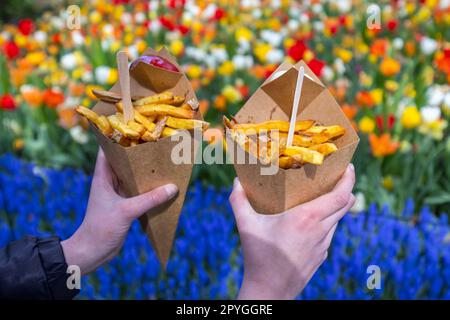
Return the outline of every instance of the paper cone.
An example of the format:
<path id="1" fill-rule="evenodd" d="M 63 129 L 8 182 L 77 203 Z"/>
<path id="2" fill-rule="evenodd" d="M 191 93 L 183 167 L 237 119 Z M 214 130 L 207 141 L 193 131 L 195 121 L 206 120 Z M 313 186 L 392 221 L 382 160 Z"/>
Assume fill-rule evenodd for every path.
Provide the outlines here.
<path id="1" fill-rule="evenodd" d="M 191 145 L 191 162 L 187 164 L 174 164 L 171 158 L 172 148 L 179 143 L 170 137 L 163 138 L 155 142 L 148 142 L 129 147 L 124 147 L 103 135 L 94 125 L 92 127 L 98 142 L 118 179 L 120 187 L 128 196 L 136 196 L 168 183 L 173 183 L 178 186 L 179 192 L 177 196 L 167 203 L 151 210 L 141 217 L 140 222 L 150 241 L 161 264 L 165 269 L 169 257 L 190 178 L 196 153 L 200 142 L 194 143 L 193 132 L 190 133 Z M 196 99 L 195 93 L 184 73 L 167 71 L 139 62 L 135 69 L 130 72 L 131 96 L 147 96 L 166 90 L 170 90 L 176 95 L 186 95 L 186 99 Z M 99 101 L 92 109 L 100 114 L 107 115 L 115 113 L 116 109 L 114 104 Z M 178 66 L 174 60 L 165 49 L 157 52 L 150 49 L 144 53 L 163 57 Z M 109 91 L 120 93 L 120 86 L 117 82 Z M 197 112 L 196 119 L 202 119 L 201 112 Z"/>
<path id="2" fill-rule="evenodd" d="M 336 152 L 326 157 L 323 164 L 319 166 L 306 164 L 300 168 L 287 170 L 279 168 L 278 172 L 273 175 L 261 175 L 261 169 L 265 166 L 258 161 L 254 164 L 237 164 L 237 150 L 241 147 L 233 141 L 231 145 L 234 149 L 234 166 L 237 174 L 251 204 L 256 211 L 263 214 L 276 214 L 313 199 L 332 190 L 350 162 L 359 142 L 359 137 L 331 94 L 302 60 L 294 66 L 288 63 L 284 63 L 274 72 L 273 76 L 264 82 L 235 116 L 236 120 L 240 123 L 256 123 L 271 120 L 284 120 L 289 122 L 298 70 L 302 65 L 305 70 L 305 75 L 298 112 L 297 120 L 314 120 L 323 125 L 342 125 L 346 130 L 345 135 L 334 141 L 338 148 Z"/>

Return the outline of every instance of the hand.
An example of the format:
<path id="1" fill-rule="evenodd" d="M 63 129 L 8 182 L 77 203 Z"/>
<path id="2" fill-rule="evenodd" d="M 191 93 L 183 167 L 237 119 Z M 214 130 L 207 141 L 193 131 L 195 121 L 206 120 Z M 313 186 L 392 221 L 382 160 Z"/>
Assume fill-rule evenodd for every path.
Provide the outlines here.
<path id="1" fill-rule="evenodd" d="M 355 177 L 353 165 L 349 165 L 342 178 L 331 192 L 313 200 L 276 215 L 261 215 L 253 210 L 237 177 L 230 198 L 240 236 L 244 259 L 244 277 L 238 299 L 293 299 L 301 292 L 318 268 L 327 257 L 327 251 L 329 247 L 338 222 L 353 205 L 355 198 L 351 192 L 355 181 Z"/>
<path id="2" fill-rule="evenodd" d="M 89 198 L 86 214 L 82 223 L 77 231 L 68 239 L 61 242 L 67 264 L 80 266 L 82 274 L 90 273 L 117 255 L 121 248 L 132 222 L 147 211 L 165 202 L 176 195 L 178 190 L 175 184 L 168 184 L 141 195 L 129 198 L 124 198 L 116 192 L 117 180 L 101 149 L 99 150 Z"/>

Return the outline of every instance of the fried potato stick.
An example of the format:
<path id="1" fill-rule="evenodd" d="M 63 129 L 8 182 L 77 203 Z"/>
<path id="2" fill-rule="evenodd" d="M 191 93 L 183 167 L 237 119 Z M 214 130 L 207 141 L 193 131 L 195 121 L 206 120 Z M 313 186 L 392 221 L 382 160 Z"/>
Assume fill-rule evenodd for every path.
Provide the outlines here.
<path id="1" fill-rule="evenodd" d="M 154 95 L 142 98 L 133 102 L 134 106 L 141 106 L 151 104 L 166 104 L 170 103 L 174 100 L 174 96 L 172 92 L 166 91 L 159 94 Z"/>
<path id="2" fill-rule="evenodd" d="M 142 135 L 141 139 L 145 141 L 156 141 L 161 137 L 165 127 L 167 119 L 167 116 L 165 116 L 157 122 L 153 131 L 147 131 Z"/>
<path id="3" fill-rule="evenodd" d="M 270 121 L 263 122 L 256 124 L 246 123 L 248 124 L 235 124 L 232 129 L 241 129 L 245 132 L 259 132 L 263 130 L 265 131 L 276 130 L 283 132 L 289 132 L 289 121 L 270 120 Z M 295 131 L 303 131 L 309 129 L 314 124 L 314 120 L 300 120 L 302 121 L 297 121 L 295 127 Z"/>
<path id="4" fill-rule="evenodd" d="M 308 147 L 326 142 L 329 140 L 329 136 L 325 134 L 320 133 L 316 135 L 310 135 L 310 136 L 299 134 L 294 134 L 293 139 L 292 146 Z M 287 138 L 288 134 L 284 132 L 279 132 L 278 134 L 278 138 L 271 131 L 270 135 L 272 139 L 278 139 L 279 141 L 280 145 L 284 145 L 285 146 L 287 142 Z"/>
<path id="5" fill-rule="evenodd" d="M 333 125 L 331 126 L 314 126 L 304 131 L 303 134 L 312 136 L 315 135 L 319 134 L 323 134 L 329 137 L 329 139 L 336 138 L 345 134 L 346 130 L 341 126 L 337 125 Z"/>
<path id="6" fill-rule="evenodd" d="M 85 117 L 89 120 L 95 123 L 99 116 L 97 113 L 92 110 L 82 106 L 78 106 L 75 110 L 76 112 Z"/>
<path id="7" fill-rule="evenodd" d="M 126 137 L 132 139 L 139 139 L 140 135 L 138 131 L 133 130 L 123 123 L 117 116 L 118 115 L 111 115 L 107 117 L 107 118 L 112 127 L 118 131 Z"/>
<path id="8" fill-rule="evenodd" d="M 136 110 L 145 116 L 164 115 L 170 116 L 178 118 L 188 119 L 192 119 L 194 116 L 194 111 L 184 109 L 166 104 L 151 104 L 149 105 L 136 106 Z"/>
<path id="9" fill-rule="evenodd" d="M 208 123 L 204 121 L 192 119 L 182 119 L 169 116 L 168 115 L 166 125 L 169 127 L 176 129 L 180 129 L 189 130 L 196 128 L 201 128 L 199 129 L 205 130 L 209 127 L 209 123 Z"/>
<path id="10" fill-rule="evenodd" d="M 283 155 L 289 156 L 293 157 L 296 161 L 303 162 L 311 163 L 312 164 L 320 165 L 322 164 L 324 159 L 324 155 L 317 151 L 311 150 L 307 148 L 294 146 L 292 146 L 284 149 L 282 152 Z"/>
<path id="11" fill-rule="evenodd" d="M 99 116 L 96 121 L 96 124 L 99 129 L 105 136 L 110 137 L 112 133 L 113 130 L 111 126 L 106 117 L 102 115 L 103 116 Z"/>
<path id="12" fill-rule="evenodd" d="M 308 148 L 308 149 L 317 151 L 326 156 L 338 150 L 337 146 L 335 144 L 331 143 L 322 143 L 324 144 L 320 144 L 314 145 Z"/>

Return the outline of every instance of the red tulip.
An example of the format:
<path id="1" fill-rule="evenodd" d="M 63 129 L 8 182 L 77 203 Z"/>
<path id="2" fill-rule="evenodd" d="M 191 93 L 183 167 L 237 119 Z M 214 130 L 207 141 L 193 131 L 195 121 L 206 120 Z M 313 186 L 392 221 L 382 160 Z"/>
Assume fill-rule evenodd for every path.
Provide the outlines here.
<path id="1" fill-rule="evenodd" d="M 390 20 L 389 22 L 388 20 L 387 27 L 391 32 L 395 31 L 398 25 L 398 22 L 395 20 Z"/>
<path id="2" fill-rule="evenodd" d="M 214 15 L 215 20 L 220 20 L 226 16 L 226 11 L 222 8 L 218 8 L 217 10 L 216 8 L 215 17 Z"/>
<path id="3" fill-rule="evenodd" d="M 16 106 L 13 96 L 9 94 L 6 94 L 2 96 L 0 100 L 0 108 L 4 110 L 13 110 L 17 107 Z"/>
<path id="4" fill-rule="evenodd" d="M 18 46 L 16 45 L 14 41 L 9 41 L 7 42 L 6 42 L 3 49 L 6 56 L 10 59 L 15 59 L 20 54 L 20 50 Z"/>
<path id="5" fill-rule="evenodd" d="M 175 28 L 175 26 L 173 22 L 167 18 L 163 16 L 159 18 L 161 25 L 165 27 L 167 29 L 171 31 L 173 31 Z"/>
<path id="6" fill-rule="evenodd" d="M 319 77 L 321 76 L 323 68 L 324 68 L 325 64 L 325 62 L 315 58 L 312 59 L 312 60 L 308 62 L 308 67 Z"/>
<path id="7" fill-rule="evenodd" d="M 23 19 L 19 21 L 18 26 L 19 31 L 24 35 L 26 36 L 32 33 L 34 29 L 34 24 L 32 20 L 27 18 L 28 19 Z"/>
<path id="8" fill-rule="evenodd" d="M 383 132 L 384 126 L 384 120 L 382 116 L 376 116 L 376 118 L 375 118 L 377 126 L 380 132 Z"/>
<path id="9" fill-rule="evenodd" d="M 182 35 L 186 35 L 190 31 L 188 27 L 184 25 L 179 25 L 177 28 L 180 32 Z"/>
<path id="10" fill-rule="evenodd" d="M 297 41 L 296 43 L 287 50 L 287 54 L 295 61 L 298 61 L 302 59 L 304 54 L 307 49 L 307 47 L 304 43 L 303 41 Z"/>
<path id="11" fill-rule="evenodd" d="M 388 119 L 388 130 L 392 130 L 394 126 L 396 118 L 395 120 L 395 118 L 394 114 L 389 114 Z"/>

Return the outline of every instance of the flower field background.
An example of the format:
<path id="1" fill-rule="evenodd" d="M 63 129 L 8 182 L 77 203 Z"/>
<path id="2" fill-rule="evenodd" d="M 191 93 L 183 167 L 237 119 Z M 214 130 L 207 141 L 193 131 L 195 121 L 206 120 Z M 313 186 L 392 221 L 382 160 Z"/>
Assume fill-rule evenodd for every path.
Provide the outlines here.
<path id="1" fill-rule="evenodd" d="M 303 59 L 330 89 L 362 139 L 354 159 L 357 175 L 357 203 L 338 229 L 329 259 L 305 290 L 301 298 L 450 298 L 450 229 L 448 221 L 450 210 L 450 30 L 450 4 L 447 0 L 399 1 L 380 1 L 374 6 L 370 1 L 286 1 L 282 0 L 208 1 L 173 0 L 163 1 L 65 1 L 24 1 L 19 9 L 17 2 L 6 0 L 0 22 L 0 154 L 0 222 L 0 246 L 25 234 L 57 234 L 63 238 L 71 234 L 83 217 L 97 146 L 86 122 L 73 111 L 77 105 L 94 106 L 93 89 L 107 89 L 118 80 L 114 54 L 125 48 L 131 59 L 137 58 L 146 48 L 166 46 L 177 58 L 196 90 L 205 119 L 213 124 L 205 134 L 206 143 L 221 143 L 222 115 L 234 115 L 259 85 L 284 61 L 294 62 Z M 162 274 L 147 241 L 138 226 L 134 225 L 121 256 L 83 281 L 82 296 L 92 298 L 233 298 L 243 271 L 238 238 L 227 199 L 234 172 L 231 165 L 196 165 L 180 224 L 174 252 L 166 275 Z M 377 263 L 384 272 L 382 290 L 365 291 L 366 266 Z M 79 28 L 71 29 L 67 21 L 80 22 Z M 79 8 L 79 20 L 72 20 Z"/>

